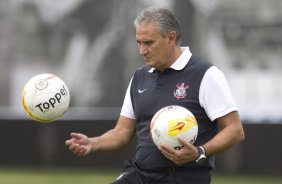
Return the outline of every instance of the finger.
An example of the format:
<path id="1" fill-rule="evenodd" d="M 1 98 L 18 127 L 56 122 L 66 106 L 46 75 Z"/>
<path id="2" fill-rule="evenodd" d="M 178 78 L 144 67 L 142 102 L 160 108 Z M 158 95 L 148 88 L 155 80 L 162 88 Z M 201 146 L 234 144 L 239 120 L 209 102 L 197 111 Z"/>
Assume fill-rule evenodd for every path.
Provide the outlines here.
<path id="1" fill-rule="evenodd" d="M 186 146 L 187 146 L 188 142 L 183 139 L 184 138 L 178 137 L 178 140 L 181 145 Z"/>
<path id="2" fill-rule="evenodd" d="M 84 156 L 85 155 L 87 150 L 83 147 L 80 149 L 80 155 L 78 156 Z"/>
<path id="3" fill-rule="evenodd" d="M 86 149 L 84 147 L 80 147 L 75 150 L 75 154 L 79 156 L 84 156 L 86 153 Z"/>
<path id="4" fill-rule="evenodd" d="M 66 146 L 69 146 L 71 141 L 72 140 L 66 140 L 65 143 Z"/>
<path id="5" fill-rule="evenodd" d="M 169 160 L 175 163 L 176 163 L 177 159 L 177 157 L 172 156 L 174 155 L 164 154 L 165 157 Z"/>
<path id="6" fill-rule="evenodd" d="M 74 150 L 73 151 L 76 155 L 80 156 L 82 151 L 81 150 L 83 149 L 79 148 L 77 148 Z"/>
<path id="7" fill-rule="evenodd" d="M 78 133 L 73 133 L 75 132 L 71 133 L 71 137 L 75 139 L 81 139 L 83 135 L 84 134 Z"/>
<path id="8" fill-rule="evenodd" d="M 68 146 L 72 144 L 73 142 L 74 144 L 74 139 L 73 138 L 65 141 L 65 145 Z"/>
<path id="9" fill-rule="evenodd" d="M 175 152 L 176 150 L 168 146 L 164 145 L 160 145 L 160 148 L 159 149 L 164 152 L 171 155 L 175 155 Z"/>
<path id="10" fill-rule="evenodd" d="M 82 153 L 83 148 L 80 146 L 76 144 L 73 145 L 68 148 L 74 153 L 74 154 L 79 155 Z"/>
<path id="11" fill-rule="evenodd" d="M 163 155 L 169 159 L 169 160 L 173 160 L 172 159 L 170 159 L 175 157 L 175 150 L 165 145 L 161 145 L 159 148 L 159 149 Z"/>
<path id="12" fill-rule="evenodd" d="M 80 146 L 77 144 L 72 144 L 69 146 L 69 150 L 74 151 Z"/>
<path id="13" fill-rule="evenodd" d="M 193 145 L 184 139 L 179 137 L 178 136 L 178 140 L 180 144 L 184 147 L 188 147 L 191 148 L 192 146 Z"/>
<path id="14" fill-rule="evenodd" d="M 172 160 L 173 160 L 173 156 L 166 152 L 162 150 L 160 150 L 161 152 L 167 159 Z"/>

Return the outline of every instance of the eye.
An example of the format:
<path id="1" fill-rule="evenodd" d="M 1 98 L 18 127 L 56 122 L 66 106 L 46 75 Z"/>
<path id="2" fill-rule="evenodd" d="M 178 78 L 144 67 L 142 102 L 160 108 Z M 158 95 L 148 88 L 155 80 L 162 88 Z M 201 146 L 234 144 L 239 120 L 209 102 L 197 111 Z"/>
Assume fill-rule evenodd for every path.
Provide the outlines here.
<path id="1" fill-rule="evenodd" d="M 153 41 L 144 41 L 144 44 L 148 46 L 152 45 L 153 43 Z"/>
<path id="2" fill-rule="evenodd" d="M 144 46 L 149 47 L 155 42 L 153 41 L 136 41 L 138 46 L 139 47 Z"/>

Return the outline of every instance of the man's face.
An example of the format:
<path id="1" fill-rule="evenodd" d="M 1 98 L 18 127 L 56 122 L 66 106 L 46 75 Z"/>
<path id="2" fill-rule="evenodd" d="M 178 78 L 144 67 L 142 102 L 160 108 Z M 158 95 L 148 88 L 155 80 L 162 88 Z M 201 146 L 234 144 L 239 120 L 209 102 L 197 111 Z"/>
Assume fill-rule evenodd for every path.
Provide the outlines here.
<path id="1" fill-rule="evenodd" d="M 173 61 L 171 61 L 173 49 L 172 45 L 175 40 L 171 40 L 169 36 L 163 37 L 156 29 L 154 24 L 152 23 L 145 23 L 138 25 L 136 28 L 136 40 L 138 44 L 139 50 L 140 55 L 142 56 L 144 60 L 146 65 L 162 70 L 169 68 Z"/>

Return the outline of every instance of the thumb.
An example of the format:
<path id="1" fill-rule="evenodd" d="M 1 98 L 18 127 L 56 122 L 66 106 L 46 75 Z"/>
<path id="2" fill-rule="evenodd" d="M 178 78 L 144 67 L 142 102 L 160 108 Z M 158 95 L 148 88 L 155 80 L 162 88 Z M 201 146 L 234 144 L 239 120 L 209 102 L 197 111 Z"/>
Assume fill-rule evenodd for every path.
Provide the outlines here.
<path id="1" fill-rule="evenodd" d="M 183 145 L 183 147 L 191 147 L 192 146 L 191 143 L 190 143 L 184 139 L 180 137 L 178 137 L 178 141 L 181 142 L 179 143 Z"/>
<path id="2" fill-rule="evenodd" d="M 71 137 L 78 140 L 83 138 L 85 136 L 83 134 L 79 133 L 71 133 Z"/>

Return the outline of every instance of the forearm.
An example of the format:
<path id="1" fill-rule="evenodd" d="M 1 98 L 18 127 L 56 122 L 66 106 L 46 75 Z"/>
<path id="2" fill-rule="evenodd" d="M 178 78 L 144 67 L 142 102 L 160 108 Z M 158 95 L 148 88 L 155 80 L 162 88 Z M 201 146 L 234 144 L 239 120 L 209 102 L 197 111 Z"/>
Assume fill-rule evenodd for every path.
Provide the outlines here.
<path id="1" fill-rule="evenodd" d="M 124 138 L 124 136 L 120 135 L 120 133 L 114 129 L 112 129 L 102 135 L 98 137 L 96 137 L 90 138 L 91 143 L 92 147 L 92 152 L 109 152 L 119 150 L 126 146 L 130 143 L 127 139 Z"/>
<path id="2" fill-rule="evenodd" d="M 242 125 L 239 116 L 237 112 L 232 112 L 226 117 L 219 119 L 219 123 L 221 127 L 221 128 L 217 135 L 209 141 L 203 145 L 207 155 L 214 155 L 221 152 L 225 151 L 230 148 L 244 139 L 244 133 Z"/>
<path id="3" fill-rule="evenodd" d="M 90 138 L 91 143 L 92 147 L 91 151 L 94 152 L 108 152 L 115 151 L 121 149 L 129 144 L 132 140 L 134 136 L 135 132 L 135 120 L 131 119 L 121 116 L 119 119 L 115 128 L 110 130 L 98 137 L 96 137 Z"/>
<path id="4" fill-rule="evenodd" d="M 203 145 L 207 155 L 214 155 L 221 152 L 225 151 L 243 140 L 243 137 L 239 130 L 236 134 L 234 130 L 230 135 L 230 131 L 224 130 L 223 130 L 217 134 L 213 139 Z"/>

